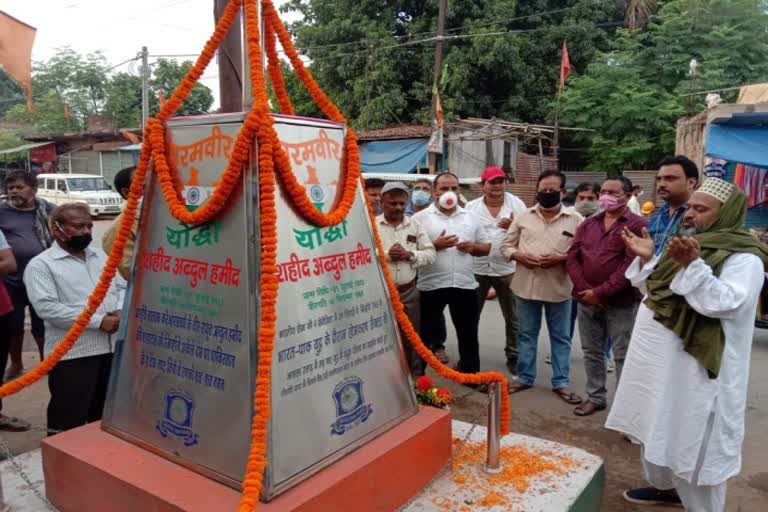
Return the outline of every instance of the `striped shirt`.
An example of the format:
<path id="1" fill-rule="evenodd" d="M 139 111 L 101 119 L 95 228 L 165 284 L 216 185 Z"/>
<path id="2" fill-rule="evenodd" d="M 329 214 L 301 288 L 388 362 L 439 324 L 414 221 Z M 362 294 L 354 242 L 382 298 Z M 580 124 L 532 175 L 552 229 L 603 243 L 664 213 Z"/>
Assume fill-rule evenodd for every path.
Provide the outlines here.
<path id="1" fill-rule="evenodd" d="M 44 352 L 47 357 L 64 337 L 86 305 L 89 297 L 96 285 L 106 262 L 106 256 L 102 250 L 90 246 L 85 249 L 85 260 L 74 257 L 54 242 L 52 246 L 31 260 L 24 273 L 24 281 L 30 301 L 35 310 L 45 323 L 45 343 Z M 104 300 L 92 317 L 86 329 L 69 352 L 62 358 L 66 360 L 106 354 L 113 352 L 113 341 L 110 335 L 98 329 L 107 312 L 121 310 L 126 282 L 120 276 L 116 275 Z"/>

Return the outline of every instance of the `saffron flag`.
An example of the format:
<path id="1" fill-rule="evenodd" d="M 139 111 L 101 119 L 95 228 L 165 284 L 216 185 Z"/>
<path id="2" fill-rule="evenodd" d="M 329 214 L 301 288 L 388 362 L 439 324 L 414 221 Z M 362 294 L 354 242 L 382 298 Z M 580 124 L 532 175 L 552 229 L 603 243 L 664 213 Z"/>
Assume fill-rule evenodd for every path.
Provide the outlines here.
<path id="1" fill-rule="evenodd" d="M 162 91 L 158 91 L 158 98 L 160 106 L 163 106 L 166 101 L 166 99 Z"/>
<path id="2" fill-rule="evenodd" d="M 564 40 L 562 50 L 562 56 L 560 74 L 560 90 L 564 89 L 564 84 L 566 79 L 570 74 L 571 69 L 570 64 L 566 43 Z"/>
<path id="3" fill-rule="evenodd" d="M 36 33 L 36 29 L 20 21 L 0 10 L 0 64 L 9 77 L 18 83 L 26 91 L 29 111 L 33 110 L 31 83 L 31 54 Z"/>
<path id="4" fill-rule="evenodd" d="M 427 149 L 430 153 L 443 154 L 443 112 L 439 92 L 435 84 L 433 88 L 433 93 L 435 97 L 435 116 L 432 121 L 432 133 L 428 142 Z"/>
<path id="5" fill-rule="evenodd" d="M 63 114 L 65 119 L 68 120 L 70 119 L 70 112 L 69 105 L 66 103 L 64 103 L 64 107 Z"/>

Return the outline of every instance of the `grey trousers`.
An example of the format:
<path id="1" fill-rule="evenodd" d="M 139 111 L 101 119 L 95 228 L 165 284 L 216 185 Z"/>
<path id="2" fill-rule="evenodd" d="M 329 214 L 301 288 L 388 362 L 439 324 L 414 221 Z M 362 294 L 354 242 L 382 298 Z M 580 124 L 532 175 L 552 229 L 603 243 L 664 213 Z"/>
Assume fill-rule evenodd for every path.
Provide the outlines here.
<path id="1" fill-rule="evenodd" d="M 487 297 L 489 289 L 493 287 L 497 294 L 498 299 L 505 325 L 506 340 L 504 349 L 507 360 L 517 361 L 518 352 L 517 347 L 518 321 L 516 310 L 516 299 L 514 294 L 510 288 L 511 281 L 514 274 L 510 274 L 505 276 L 488 276 L 475 274 L 475 278 L 479 284 L 478 292 L 479 306 L 481 313 Z"/>
<path id="2" fill-rule="evenodd" d="M 583 352 L 587 380 L 586 391 L 590 402 L 598 406 L 607 406 L 607 399 L 606 378 L 607 380 L 605 342 L 608 336 L 612 337 L 614 358 L 616 366 L 616 374 L 617 386 L 620 378 L 636 316 L 638 304 L 626 307 L 611 307 L 604 309 L 594 306 L 578 303 L 578 324 Z"/>
<path id="3" fill-rule="evenodd" d="M 413 325 L 414 328 L 420 335 L 421 331 L 421 320 L 420 293 L 415 285 L 408 290 L 400 293 L 400 299 L 403 304 L 405 312 Z M 402 329 L 400 329 L 400 334 L 405 351 L 406 358 L 411 374 L 415 376 L 420 376 L 424 374 L 425 367 L 425 363 L 412 346 Z"/>

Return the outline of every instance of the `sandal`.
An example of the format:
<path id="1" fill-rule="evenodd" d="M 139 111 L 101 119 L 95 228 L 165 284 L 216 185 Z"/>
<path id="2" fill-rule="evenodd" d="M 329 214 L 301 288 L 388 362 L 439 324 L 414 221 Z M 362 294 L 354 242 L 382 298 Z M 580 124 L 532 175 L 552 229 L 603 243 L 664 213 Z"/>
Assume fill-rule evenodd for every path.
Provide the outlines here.
<path id="1" fill-rule="evenodd" d="M 517 393 L 531 388 L 534 386 L 518 381 L 515 381 L 508 384 L 508 393 L 511 394 Z"/>
<path id="2" fill-rule="evenodd" d="M 575 392 L 569 391 L 567 387 L 559 388 L 551 390 L 560 398 L 567 403 L 573 405 L 579 405 L 583 403 L 583 399 L 577 394 Z"/>
<path id="3" fill-rule="evenodd" d="M 599 411 L 604 411 L 607 407 L 606 405 L 597 405 L 591 402 L 587 401 L 581 405 L 576 407 L 573 412 L 577 416 L 583 417 L 585 416 L 589 416 Z"/>
<path id="4" fill-rule="evenodd" d="M 18 418 L 0 415 L 0 431 L 17 432 L 24 432 L 30 430 L 31 425 L 27 422 Z"/>

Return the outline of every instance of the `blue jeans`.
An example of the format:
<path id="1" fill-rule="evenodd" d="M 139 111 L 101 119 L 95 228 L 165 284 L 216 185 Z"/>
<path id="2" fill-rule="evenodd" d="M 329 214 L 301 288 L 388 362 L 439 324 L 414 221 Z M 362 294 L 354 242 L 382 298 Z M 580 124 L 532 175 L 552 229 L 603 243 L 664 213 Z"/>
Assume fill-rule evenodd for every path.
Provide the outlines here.
<path id="1" fill-rule="evenodd" d="M 537 344 L 541 326 L 542 310 L 544 311 L 550 336 L 551 350 L 551 359 L 553 374 L 551 383 L 553 389 L 569 387 L 569 380 L 571 341 L 570 323 L 571 315 L 571 300 L 555 303 L 523 299 L 517 296 L 517 309 L 519 326 L 518 341 L 518 375 L 517 380 L 525 384 L 533 385 L 536 377 Z"/>

